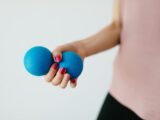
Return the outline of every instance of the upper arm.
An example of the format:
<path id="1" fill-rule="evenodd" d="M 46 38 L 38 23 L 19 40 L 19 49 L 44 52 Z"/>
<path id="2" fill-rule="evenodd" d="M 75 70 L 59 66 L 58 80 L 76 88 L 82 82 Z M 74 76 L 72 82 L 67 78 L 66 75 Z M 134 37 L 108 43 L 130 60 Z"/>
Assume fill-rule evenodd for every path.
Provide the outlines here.
<path id="1" fill-rule="evenodd" d="M 119 27 L 121 27 L 121 23 L 122 25 L 121 21 L 122 23 L 121 18 L 121 4 L 122 0 L 114 0 L 113 6 L 113 10 L 112 23 Z"/>

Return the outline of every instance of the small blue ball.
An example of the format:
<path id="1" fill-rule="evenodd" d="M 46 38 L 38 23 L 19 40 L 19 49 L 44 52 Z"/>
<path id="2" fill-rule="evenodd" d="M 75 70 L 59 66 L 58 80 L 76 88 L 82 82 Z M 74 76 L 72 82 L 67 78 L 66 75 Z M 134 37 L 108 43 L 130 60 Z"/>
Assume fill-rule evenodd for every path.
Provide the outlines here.
<path id="1" fill-rule="evenodd" d="M 74 78 L 78 78 L 78 77 L 81 73 L 83 69 L 83 62 L 80 56 L 74 52 L 70 51 L 65 51 L 67 52 L 63 52 L 62 55 L 62 59 L 59 64 L 59 68 L 63 68 L 62 67 L 66 68 L 67 73 L 69 73 L 71 77 L 71 79 Z"/>
<path id="2" fill-rule="evenodd" d="M 41 46 L 37 46 L 35 47 L 34 47 L 28 50 L 25 55 L 24 58 L 24 65 L 27 71 L 31 74 L 37 76 L 41 76 L 47 74 L 51 66 L 54 62 L 52 55 L 52 53 L 46 48 Z"/>

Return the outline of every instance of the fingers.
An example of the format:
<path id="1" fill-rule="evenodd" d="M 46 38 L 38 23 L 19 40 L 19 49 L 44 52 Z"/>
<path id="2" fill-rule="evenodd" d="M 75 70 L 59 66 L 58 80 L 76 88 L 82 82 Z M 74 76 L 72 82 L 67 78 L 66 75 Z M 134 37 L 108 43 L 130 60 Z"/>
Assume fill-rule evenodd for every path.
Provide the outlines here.
<path id="1" fill-rule="evenodd" d="M 77 80 L 76 79 L 72 79 L 71 81 L 70 79 L 70 85 L 73 89 L 74 88 L 77 86 Z"/>
<path id="2" fill-rule="evenodd" d="M 55 77 L 53 78 L 52 83 L 52 84 L 56 86 L 60 84 L 63 78 L 65 73 L 66 73 L 66 69 L 64 68 L 60 68 L 57 73 Z"/>
<path id="3" fill-rule="evenodd" d="M 75 51 L 76 50 L 75 47 L 72 46 L 74 45 L 68 44 L 60 46 L 59 46 L 55 49 L 54 49 L 52 53 L 53 55 L 54 61 L 57 63 L 54 63 L 45 77 L 46 81 L 51 82 L 54 86 L 58 86 L 58 85 L 62 88 L 66 88 L 67 85 L 70 81 L 70 86 L 73 88 L 75 88 L 77 85 L 76 79 L 74 79 L 70 80 L 70 76 L 67 72 L 66 74 L 66 70 L 65 68 L 61 68 L 58 70 L 57 71 L 58 65 L 58 64 L 62 59 L 62 52 L 66 51 L 67 50 L 71 50 L 72 47 L 72 51 Z"/>
<path id="4" fill-rule="evenodd" d="M 58 65 L 58 63 L 54 63 L 51 67 L 49 71 L 45 77 L 45 78 L 47 82 L 51 82 L 55 75 L 57 71 Z"/>
<path id="5" fill-rule="evenodd" d="M 66 69 L 64 68 L 60 68 L 57 72 L 58 64 L 59 63 L 54 63 L 56 64 L 53 64 L 51 68 L 50 69 L 50 70 L 46 76 L 45 77 L 45 78 L 47 82 L 51 82 L 54 86 L 58 86 L 59 84 L 59 87 L 63 89 L 67 87 L 67 86 L 70 81 L 70 85 L 73 89 L 74 88 L 77 86 L 77 80 L 75 79 L 70 80 L 70 76 L 67 72 L 66 74 Z"/>
<path id="6" fill-rule="evenodd" d="M 67 85 L 70 79 L 70 75 L 66 73 L 64 76 L 64 77 L 60 85 L 60 86 L 62 89 L 67 87 Z"/>
<path id="7" fill-rule="evenodd" d="M 71 88 L 75 88 L 77 85 L 77 80 L 75 79 L 70 80 L 70 79 L 70 76 L 67 72 L 66 74 L 66 69 L 64 68 L 60 68 L 60 69 L 57 73 L 55 77 L 54 77 L 52 81 L 51 81 L 54 86 L 58 86 L 59 84 L 60 88 L 64 89 L 65 88 L 66 88 L 69 82 L 70 81 L 70 84 Z"/>

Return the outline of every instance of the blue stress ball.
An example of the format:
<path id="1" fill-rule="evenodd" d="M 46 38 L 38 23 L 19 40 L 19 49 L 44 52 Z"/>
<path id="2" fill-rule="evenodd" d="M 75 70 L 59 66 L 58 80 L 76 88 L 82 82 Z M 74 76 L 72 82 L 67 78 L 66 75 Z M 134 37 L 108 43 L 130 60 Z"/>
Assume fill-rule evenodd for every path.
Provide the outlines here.
<path id="1" fill-rule="evenodd" d="M 52 53 L 46 48 L 41 46 L 37 46 L 32 48 L 27 51 L 24 57 L 24 65 L 26 69 L 29 73 L 33 75 L 38 76 L 46 75 L 48 72 L 51 66 L 51 65 L 55 63 L 53 59 Z M 66 68 L 66 72 L 70 74 L 71 78 L 78 78 L 78 77 L 81 73 L 83 69 L 83 62 L 79 55 L 74 52 L 70 51 L 66 51 L 62 53 L 62 59 L 59 64 L 59 68 L 63 68 L 62 67 Z"/>
<path id="2" fill-rule="evenodd" d="M 46 48 L 41 46 L 37 46 L 35 47 L 34 47 L 28 50 L 25 55 L 24 58 L 24 65 L 27 71 L 31 74 L 37 76 L 41 76 L 47 74 L 51 66 L 54 62 L 52 55 L 52 53 Z"/>
<path id="3" fill-rule="evenodd" d="M 62 59 L 59 64 L 59 68 L 63 68 L 62 67 L 66 68 L 66 72 L 70 74 L 72 80 L 73 77 L 74 78 L 78 78 L 78 77 L 81 73 L 83 69 L 83 62 L 80 56 L 74 52 L 70 51 L 66 51 L 62 53 Z"/>

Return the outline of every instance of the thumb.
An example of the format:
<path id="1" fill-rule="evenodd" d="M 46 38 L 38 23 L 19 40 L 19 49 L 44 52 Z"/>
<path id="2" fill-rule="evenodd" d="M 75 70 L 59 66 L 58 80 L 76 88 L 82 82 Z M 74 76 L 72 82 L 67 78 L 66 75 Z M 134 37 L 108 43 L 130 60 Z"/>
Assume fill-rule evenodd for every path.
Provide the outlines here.
<path id="1" fill-rule="evenodd" d="M 70 43 L 63 45 L 62 45 L 55 48 L 52 53 L 53 53 L 53 55 L 55 62 L 60 62 L 62 59 L 62 52 L 70 50 L 72 51 L 76 51 L 76 50 L 73 44 L 68 44 Z"/>
<path id="2" fill-rule="evenodd" d="M 58 63 L 62 60 L 62 51 L 58 48 L 57 48 L 52 52 L 54 60 L 54 61 Z"/>

